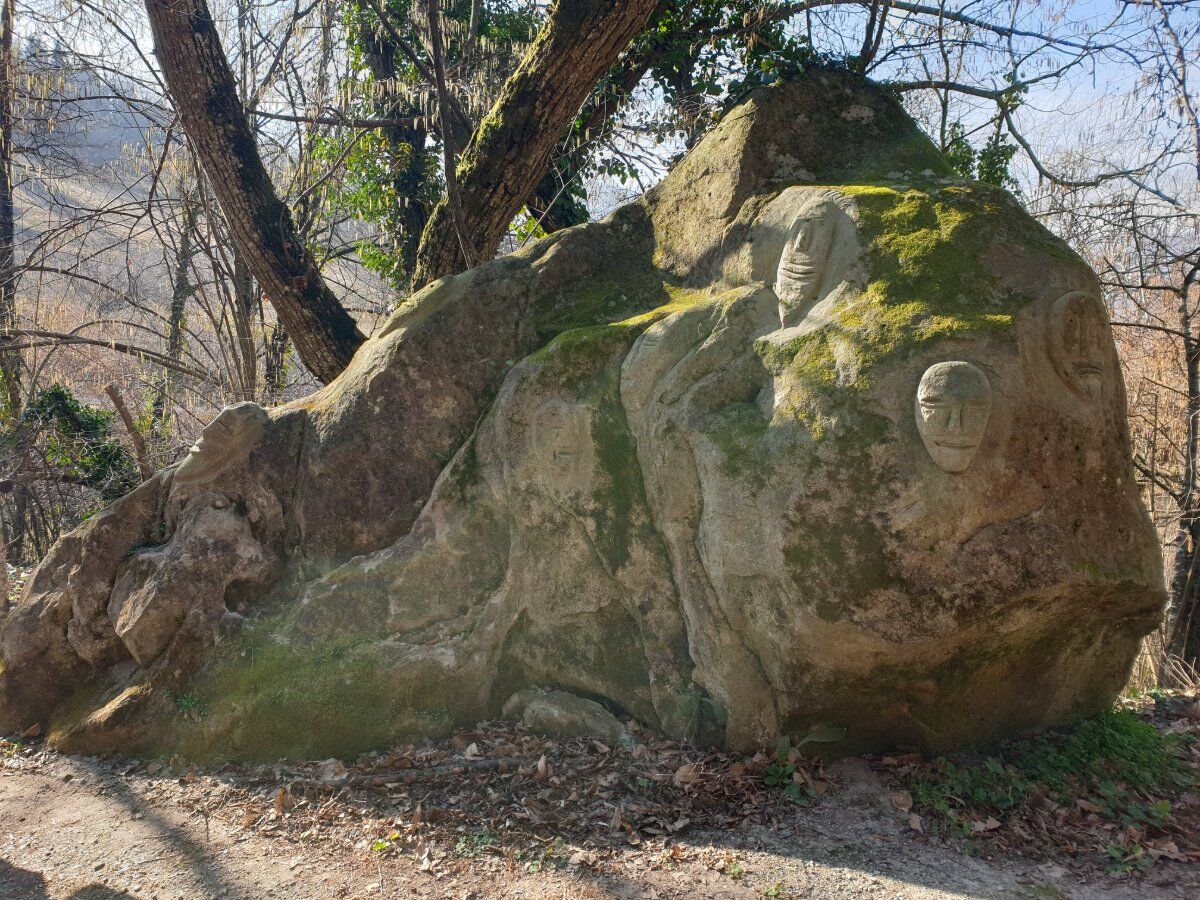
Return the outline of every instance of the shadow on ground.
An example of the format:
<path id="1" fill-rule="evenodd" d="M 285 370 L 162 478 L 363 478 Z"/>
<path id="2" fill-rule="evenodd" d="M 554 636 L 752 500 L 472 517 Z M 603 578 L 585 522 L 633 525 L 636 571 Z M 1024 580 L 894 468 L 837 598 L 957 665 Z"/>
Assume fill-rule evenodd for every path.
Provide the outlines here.
<path id="1" fill-rule="evenodd" d="M 4 900 L 45 900 L 51 896 L 48 891 L 45 879 L 38 873 L 14 866 L 0 858 L 0 897 Z M 119 900 L 133 897 L 128 893 L 97 884 L 93 884 L 78 889 L 69 895 L 66 900 Z"/>

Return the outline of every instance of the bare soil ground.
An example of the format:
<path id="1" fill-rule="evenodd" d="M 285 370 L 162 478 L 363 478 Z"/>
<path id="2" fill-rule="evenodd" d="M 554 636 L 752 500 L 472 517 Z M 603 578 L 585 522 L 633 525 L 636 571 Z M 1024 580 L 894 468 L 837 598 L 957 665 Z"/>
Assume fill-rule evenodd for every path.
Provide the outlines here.
<path id="1" fill-rule="evenodd" d="M 899 808 L 887 763 L 852 758 L 825 768 L 807 761 L 800 768 L 811 802 L 800 806 L 762 782 L 762 761 L 712 753 L 646 738 L 631 749 L 610 748 L 593 741 L 549 741 L 498 723 L 439 745 L 362 758 L 348 769 L 338 762 L 202 770 L 176 761 L 102 760 L 59 755 L 32 744 L 0 746 L 0 899 L 208 898 L 776 898 L 815 897 L 1200 898 L 1200 865 L 1190 858 L 1159 858 L 1148 871 L 1116 875 L 1074 848 L 1068 837 L 1026 857 L 991 843 L 944 839 L 916 830 L 911 812 Z"/>

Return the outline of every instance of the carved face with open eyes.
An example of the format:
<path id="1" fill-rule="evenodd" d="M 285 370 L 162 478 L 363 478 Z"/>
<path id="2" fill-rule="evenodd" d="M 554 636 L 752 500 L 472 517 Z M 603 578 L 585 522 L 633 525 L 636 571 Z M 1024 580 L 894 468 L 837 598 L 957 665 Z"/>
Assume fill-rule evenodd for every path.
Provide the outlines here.
<path id="1" fill-rule="evenodd" d="M 1110 340 L 1107 314 L 1100 300 L 1088 292 L 1072 292 L 1059 298 L 1053 305 L 1048 332 L 1049 355 L 1059 374 L 1074 393 L 1088 402 L 1100 400 L 1104 392 L 1104 363 L 1106 358 L 1105 347 Z"/>
<path id="2" fill-rule="evenodd" d="M 916 419 L 920 435 L 934 462 L 945 471 L 956 474 L 967 470 L 982 442 L 990 412 L 992 399 L 990 385 L 986 376 L 979 368 L 966 361 L 948 361 L 932 365 L 922 376 L 916 396 Z"/>
<path id="3" fill-rule="evenodd" d="M 265 410 L 256 403 L 244 402 L 227 407 L 203 430 L 199 439 L 176 470 L 173 483 L 180 485 L 208 480 L 247 456 L 264 432 L 269 418 Z"/>

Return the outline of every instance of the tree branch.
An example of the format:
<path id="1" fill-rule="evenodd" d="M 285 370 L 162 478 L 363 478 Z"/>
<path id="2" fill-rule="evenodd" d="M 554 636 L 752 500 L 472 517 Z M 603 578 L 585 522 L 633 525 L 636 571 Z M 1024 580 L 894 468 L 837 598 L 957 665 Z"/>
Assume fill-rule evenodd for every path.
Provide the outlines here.
<path id="1" fill-rule="evenodd" d="M 645 24 L 658 0 L 556 0 L 546 21 L 517 70 L 506 83 L 492 109 L 476 131 L 460 162 L 457 173 L 463 200 L 463 225 L 474 259 L 491 260 L 512 221 L 545 173 L 554 147 L 599 80 Z M 466 262 L 459 246 L 447 202 L 437 205 L 422 235 L 413 282 L 415 289 L 446 275 L 462 271 Z"/>
<path id="2" fill-rule="evenodd" d="M 31 340 L 15 341 L 5 347 L 18 350 L 49 346 L 84 345 L 101 347 L 133 356 L 143 361 L 148 361 L 165 368 L 171 369 L 198 381 L 219 385 L 218 379 L 210 373 L 183 365 L 156 351 L 113 340 L 90 338 L 84 336 L 29 329 L 11 329 L 0 334 L 0 338 L 26 338 Z"/>

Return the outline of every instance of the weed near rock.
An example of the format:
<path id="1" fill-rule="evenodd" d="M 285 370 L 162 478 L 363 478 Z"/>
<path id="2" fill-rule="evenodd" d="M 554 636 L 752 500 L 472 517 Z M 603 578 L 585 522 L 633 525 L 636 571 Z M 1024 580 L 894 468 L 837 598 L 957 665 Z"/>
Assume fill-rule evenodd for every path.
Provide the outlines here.
<path id="1" fill-rule="evenodd" d="M 980 754 L 943 757 L 928 763 L 885 757 L 883 763 L 894 768 L 898 783 L 920 817 L 914 825 L 985 849 L 988 844 L 1032 855 L 1060 853 L 1069 861 L 1100 863 L 1116 873 L 1148 868 L 1159 858 L 1200 860 L 1200 751 L 1195 730 L 1183 719 L 1159 729 L 1129 709 L 1110 710 L 1077 725 L 1003 742 Z"/>

